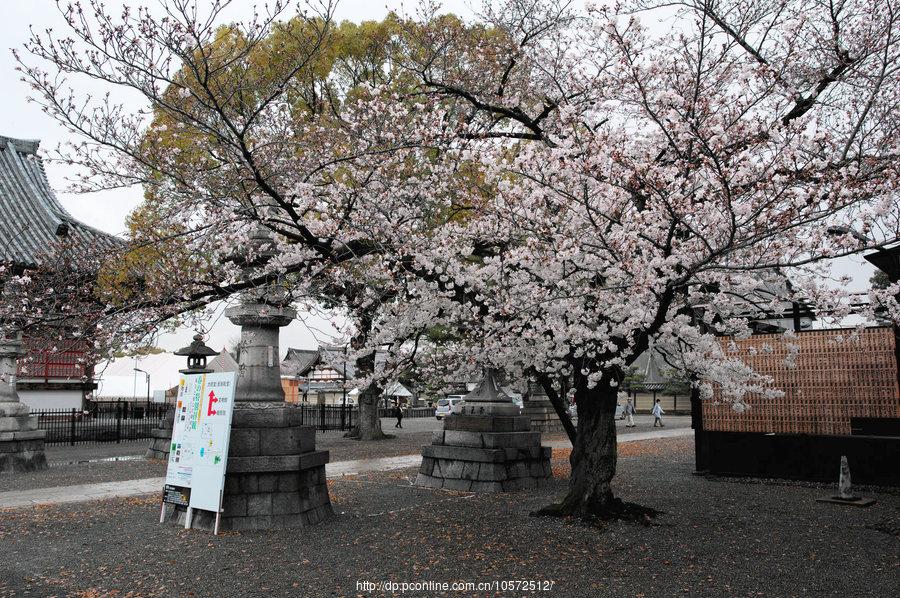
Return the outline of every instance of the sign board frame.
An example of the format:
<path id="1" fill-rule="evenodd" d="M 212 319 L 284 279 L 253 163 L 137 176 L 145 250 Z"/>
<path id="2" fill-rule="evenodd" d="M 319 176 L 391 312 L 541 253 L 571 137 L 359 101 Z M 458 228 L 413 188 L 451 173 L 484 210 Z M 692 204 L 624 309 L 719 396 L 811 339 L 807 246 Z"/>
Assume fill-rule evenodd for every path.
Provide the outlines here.
<path id="1" fill-rule="evenodd" d="M 214 534 L 218 534 L 221 513 L 237 377 L 237 372 L 182 374 L 179 384 L 160 520 L 165 519 L 165 504 L 170 503 L 187 507 L 185 528 L 190 529 L 194 509 L 216 512 Z"/>

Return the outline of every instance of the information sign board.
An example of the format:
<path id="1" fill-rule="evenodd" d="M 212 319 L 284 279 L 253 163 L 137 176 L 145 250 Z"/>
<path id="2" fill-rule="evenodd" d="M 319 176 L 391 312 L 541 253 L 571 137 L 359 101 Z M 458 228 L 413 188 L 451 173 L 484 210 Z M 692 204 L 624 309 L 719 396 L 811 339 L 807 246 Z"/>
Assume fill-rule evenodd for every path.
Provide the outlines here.
<path id="1" fill-rule="evenodd" d="M 173 431 L 166 477 L 166 485 L 190 489 L 188 506 L 192 509 L 199 509 L 220 512 L 226 466 L 237 376 L 236 372 L 189 374 L 182 375 L 179 385 Z"/>

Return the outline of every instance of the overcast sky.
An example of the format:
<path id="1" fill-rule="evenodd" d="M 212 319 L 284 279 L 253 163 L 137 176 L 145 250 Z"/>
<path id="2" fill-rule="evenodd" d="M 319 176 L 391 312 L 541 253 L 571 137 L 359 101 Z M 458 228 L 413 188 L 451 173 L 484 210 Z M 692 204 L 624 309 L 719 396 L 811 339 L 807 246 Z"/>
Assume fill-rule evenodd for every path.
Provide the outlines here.
<path id="1" fill-rule="evenodd" d="M 26 139 L 39 139 L 45 155 L 62 142 L 71 139 L 69 133 L 36 105 L 28 102 L 29 88 L 20 78 L 11 49 L 20 49 L 29 38 L 29 26 L 41 31 L 51 26 L 58 35 L 67 27 L 53 0 L 0 0 L 2 15 L 0 22 L 0 38 L 3 47 L 0 56 L 0 135 Z M 141 201 L 142 193 L 140 188 L 79 195 L 64 193 L 67 186 L 65 167 L 47 162 L 46 168 L 50 182 L 64 206 L 75 218 L 113 234 L 122 234 L 126 217 Z M 290 347 L 315 348 L 321 340 L 327 342 L 334 331 L 322 318 L 301 314 L 302 318 L 283 330 L 281 341 L 282 355 Z M 381 20 L 391 9 L 403 12 L 404 3 L 397 0 L 344 0 L 337 5 L 336 19 L 360 22 L 366 20 Z M 210 330 L 208 344 L 218 350 L 239 336 L 239 329 L 218 313 Z M 249 0 L 234 0 L 225 12 L 226 20 L 245 20 L 251 15 L 254 3 Z M 193 330 L 182 330 L 177 333 L 162 335 L 158 344 L 165 349 L 174 350 L 189 343 Z M 471 15 L 470 4 L 459 0 L 452 0 L 442 5 L 457 14 Z M 156 0 L 126 1 L 129 6 L 156 5 Z M 116 12 L 122 1 L 107 0 L 106 5 Z M 104 93 L 105 87 L 84 87 L 84 91 Z M 133 109 L 141 109 L 140 98 L 134 98 Z M 404 4 L 408 12 L 416 5 L 414 0 Z M 286 10 L 285 15 L 294 14 Z"/>
<path id="2" fill-rule="evenodd" d="M 21 48 L 28 38 L 30 25 L 39 30 L 51 27 L 60 34 L 66 27 L 53 0 L 0 0 L 2 15 L 0 22 L 0 38 L 4 47 L 0 55 L 0 135 L 29 139 L 40 139 L 44 151 L 49 151 L 70 137 L 67 132 L 35 104 L 27 101 L 29 90 L 16 71 L 11 48 Z M 114 191 L 75 196 L 64 192 L 66 186 L 65 169 L 60 165 L 47 163 L 49 180 L 65 207 L 77 218 L 93 226 L 114 234 L 122 234 L 126 216 L 141 200 L 141 189 Z M 389 9 L 410 11 L 414 8 L 416 0 L 401 1 L 397 0 L 345 0 L 339 3 L 336 15 L 339 20 L 359 21 L 384 18 Z M 320 319 L 312 317 L 305 322 L 295 322 L 284 330 L 281 344 L 282 354 L 289 347 L 316 347 L 318 339 L 327 340 L 329 325 Z M 853 274 L 858 290 L 865 290 L 871 271 L 869 265 L 860 258 L 853 260 L 844 260 L 835 269 L 837 274 Z M 209 345 L 219 349 L 238 335 L 238 329 L 224 318 L 219 318 L 210 332 Z M 226 13 L 228 20 L 244 20 L 252 11 L 253 2 L 249 0 L 234 0 Z M 193 332 L 186 330 L 175 334 L 167 334 L 160 339 L 160 346 L 171 350 L 187 344 Z M 451 0 L 442 4 L 447 9 L 460 15 L 471 15 L 471 2 Z M 155 4 L 155 0 L 125 2 L 132 6 Z M 99 87 L 85 90 L 101 93 L 107 90 Z M 116 7 L 120 2 L 107 0 L 107 6 Z M 140 109 L 139 99 L 135 99 L 133 109 Z"/>

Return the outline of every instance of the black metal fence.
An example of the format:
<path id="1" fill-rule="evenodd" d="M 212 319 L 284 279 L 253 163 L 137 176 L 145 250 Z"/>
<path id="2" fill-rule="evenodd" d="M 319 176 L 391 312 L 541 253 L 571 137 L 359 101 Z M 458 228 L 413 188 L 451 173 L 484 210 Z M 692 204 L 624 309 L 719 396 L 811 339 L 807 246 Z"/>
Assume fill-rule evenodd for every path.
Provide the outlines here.
<path id="1" fill-rule="evenodd" d="M 31 416 L 37 416 L 39 428 L 47 431 L 45 444 L 70 444 L 100 442 L 120 442 L 146 439 L 150 437 L 150 431 L 156 427 L 170 405 L 163 403 L 155 403 L 124 401 L 89 401 L 83 410 L 75 409 L 48 409 L 31 411 Z M 312 426 L 319 430 L 350 430 L 357 421 L 359 412 L 356 407 L 337 405 L 299 405 L 301 413 L 301 424 Z M 434 416 L 434 408 L 405 408 L 404 417 L 417 418 Z M 379 417 L 394 417 L 394 409 L 379 409 Z"/>
<path id="2" fill-rule="evenodd" d="M 358 408 L 354 407 L 338 405 L 314 405 L 300 404 L 303 425 L 311 425 L 320 430 L 350 430 L 358 418 Z M 420 408 L 408 408 L 403 411 L 404 418 L 411 418 L 434 417 L 435 409 L 426 407 Z M 389 418 L 395 416 L 394 408 L 379 408 L 379 417 Z"/>
<path id="3" fill-rule="evenodd" d="M 349 406 L 337 405 L 326 405 L 299 405 L 301 416 L 301 425 L 307 425 L 312 426 L 319 430 L 348 430 L 352 427 L 358 416 L 357 411 Z"/>
<path id="4" fill-rule="evenodd" d="M 169 405 L 158 403 L 112 401 L 110 402 L 89 402 L 84 409 L 54 409 L 32 410 L 30 415 L 38 417 L 38 427 L 46 431 L 45 444 L 69 444 L 103 442 L 121 442 L 145 439 L 150 437 L 150 430 L 156 427 L 160 418 L 164 415 Z"/>
<path id="5" fill-rule="evenodd" d="M 435 416 L 435 407 L 418 407 L 414 408 L 405 408 L 403 411 L 403 418 L 424 418 L 422 417 L 430 418 Z M 388 408 L 379 408 L 379 417 L 383 417 L 388 418 L 395 417 L 395 409 L 390 407 Z"/>

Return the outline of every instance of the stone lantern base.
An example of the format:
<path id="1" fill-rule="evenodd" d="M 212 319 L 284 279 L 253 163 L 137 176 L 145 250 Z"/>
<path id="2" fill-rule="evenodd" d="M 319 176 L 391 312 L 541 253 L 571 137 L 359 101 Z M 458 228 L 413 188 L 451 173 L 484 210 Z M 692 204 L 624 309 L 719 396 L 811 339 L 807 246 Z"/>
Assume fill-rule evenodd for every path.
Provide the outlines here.
<path id="1" fill-rule="evenodd" d="M 25 354 L 20 335 L 15 338 L 0 338 L 0 473 L 31 471 L 47 468 L 47 462 L 44 451 L 44 439 L 47 431 L 38 429 L 38 418 L 29 415 L 30 411 L 28 406 L 20 402 L 15 386 L 15 379 L 17 368 L 16 359 Z"/>
<path id="2" fill-rule="evenodd" d="M 220 530 L 239 530 L 280 529 L 312 525 L 330 518 L 333 514 L 326 483 L 325 466 L 329 458 L 328 451 L 315 451 L 315 429 L 311 426 L 301 426 L 301 408 L 277 402 L 237 402 L 233 416 L 220 525 Z M 213 530 L 215 522 L 215 513 L 200 511 L 193 514 L 192 527 Z M 169 508 L 168 520 L 184 525 L 186 513 L 183 507 Z"/>
<path id="3" fill-rule="evenodd" d="M 37 429 L 37 417 L 28 417 L 28 407 L 19 403 L 0 403 L 0 473 L 33 471 L 43 469 L 48 466 L 44 451 L 44 439 L 47 431 Z M 25 408 L 24 415 L 17 416 L 9 415 L 11 405 Z"/>
<path id="4" fill-rule="evenodd" d="M 422 448 L 423 459 L 415 484 L 425 487 L 477 492 L 504 492 L 534 488 L 546 483 L 552 477 L 550 461 L 552 448 L 541 446 L 541 432 L 530 430 L 530 422 L 528 416 L 512 415 L 492 415 L 452 414 L 446 418 L 443 431 L 433 433 L 433 443 Z"/>
<path id="5" fill-rule="evenodd" d="M 165 415 L 160 419 L 157 427 L 150 430 L 150 435 L 151 439 L 150 444 L 145 454 L 145 459 L 168 460 L 174 426 L 175 410 L 175 405 L 170 405 L 167 409 Z"/>
<path id="6" fill-rule="evenodd" d="M 529 418 L 532 430 L 544 433 L 561 433 L 566 431 L 547 395 L 533 395 L 530 399 L 524 402 L 522 414 Z"/>

